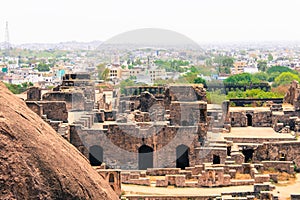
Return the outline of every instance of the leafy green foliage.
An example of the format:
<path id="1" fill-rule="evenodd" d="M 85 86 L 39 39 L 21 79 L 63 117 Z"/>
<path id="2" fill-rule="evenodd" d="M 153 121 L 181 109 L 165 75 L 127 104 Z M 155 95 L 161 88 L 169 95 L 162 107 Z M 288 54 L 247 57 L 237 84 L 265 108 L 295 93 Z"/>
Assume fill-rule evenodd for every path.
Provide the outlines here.
<path id="1" fill-rule="evenodd" d="M 207 92 L 207 100 L 209 104 L 221 104 L 225 99 L 226 101 L 226 95 L 221 93 L 221 91 L 219 90 L 215 90 L 217 91 Z"/>
<path id="2" fill-rule="evenodd" d="M 281 73 L 284 72 L 288 72 L 297 73 L 297 72 L 287 67 L 281 66 L 273 66 L 271 67 L 267 70 L 267 74 L 271 74 L 277 72 Z"/>
<path id="3" fill-rule="evenodd" d="M 43 63 L 39 63 L 37 69 L 39 72 L 43 72 L 50 71 L 50 65 L 48 64 Z"/>
<path id="4" fill-rule="evenodd" d="M 298 74 L 296 74 L 289 72 L 284 72 L 279 75 L 279 76 L 275 78 L 275 80 L 273 84 L 274 87 L 281 85 L 285 85 L 289 84 L 294 80 L 300 81 L 300 78 Z"/>
<path id="5" fill-rule="evenodd" d="M 218 64 L 220 66 L 227 67 L 231 68 L 229 67 L 233 67 L 234 59 L 234 58 L 226 56 L 221 56 L 214 58 L 214 62 Z"/>
<path id="6" fill-rule="evenodd" d="M 189 62 L 188 61 L 178 60 L 166 60 L 168 61 L 161 60 L 157 60 L 153 62 L 160 68 L 164 69 L 168 72 L 183 72 L 186 70 L 180 66 L 189 66 Z"/>
<path id="7" fill-rule="evenodd" d="M 203 84 L 206 88 L 206 83 L 205 79 L 201 78 L 202 77 L 198 77 L 194 79 L 194 83 L 199 84 Z"/>
<path id="8" fill-rule="evenodd" d="M 105 81 L 107 81 L 109 77 L 109 75 L 110 69 L 106 68 L 105 68 L 101 75 L 101 79 Z"/>
<path id="9" fill-rule="evenodd" d="M 98 78 L 101 79 L 102 79 L 102 74 L 104 71 L 106 67 L 105 63 L 101 63 L 96 66 L 98 74 Z"/>
<path id="10" fill-rule="evenodd" d="M 272 92 L 266 92 L 260 89 L 253 89 L 249 90 L 243 91 L 238 90 L 236 91 L 232 91 L 228 92 L 227 98 L 229 99 L 232 98 L 281 98 L 283 97 L 282 94 L 280 94 Z"/>
<path id="11" fill-rule="evenodd" d="M 259 60 L 257 66 L 260 71 L 265 72 L 267 69 L 267 61 L 261 60 Z"/>
<path id="12" fill-rule="evenodd" d="M 29 83 L 15 84 L 5 83 L 6 87 L 13 93 L 15 94 L 19 94 L 25 92 L 28 88 L 29 87 L 34 85 L 31 82 Z"/>
<path id="13" fill-rule="evenodd" d="M 260 72 L 253 74 L 253 78 L 256 80 L 257 79 L 261 81 L 267 81 L 268 79 L 268 74 L 264 72 Z"/>
<path id="14" fill-rule="evenodd" d="M 241 73 L 243 74 L 239 74 L 233 75 L 224 80 L 224 84 L 229 84 L 244 85 L 248 85 L 252 83 L 258 83 L 263 82 L 256 77 L 251 74 L 247 73 Z"/>
<path id="15" fill-rule="evenodd" d="M 124 94 L 125 92 L 125 88 L 129 86 L 135 86 L 136 85 L 134 81 L 131 79 L 125 79 L 127 80 L 122 80 L 119 85 L 121 93 Z"/>

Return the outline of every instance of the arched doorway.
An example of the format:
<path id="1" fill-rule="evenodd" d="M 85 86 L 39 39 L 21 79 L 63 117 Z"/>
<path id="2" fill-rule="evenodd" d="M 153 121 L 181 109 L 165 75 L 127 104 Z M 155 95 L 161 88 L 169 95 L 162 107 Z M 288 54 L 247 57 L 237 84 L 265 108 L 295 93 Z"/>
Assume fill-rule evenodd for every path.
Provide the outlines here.
<path id="1" fill-rule="evenodd" d="M 115 182 L 114 179 L 114 175 L 113 174 L 109 174 L 109 183 L 114 183 Z"/>
<path id="2" fill-rule="evenodd" d="M 138 159 L 139 169 L 142 170 L 146 170 L 148 168 L 153 168 L 153 148 L 150 147 L 146 145 L 142 145 L 138 150 Z"/>
<path id="3" fill-rule="evenodd" d="M 247 118 L 247 124 L 248 126 L 252 126 L 252 115 L 250 114 L 246 114 Z"/>
<path id="4" fill-rule="evenodd" d="M 176 149 L 176 168 L 179 168 L 184 169 L 185 167 L 189 167 L 189 148 L 185 145 L 179 145 Z"/>
<path id="5" fill-rule="evenodd" d="M 89 160 L 91 165 L 94 166 L 100 166 L 102 164 L 103 160 L 103 148 L 100 146 L 96 145 L 89 147 Z"/>
<path id="6" fill-rule="evenodd" d="M 220 164 L 220 156 L 216 155 L 213 155 L 213 164 Z"/>
<path id="7" fill-rule="evenodd" d="M 245 163 L 250 162 L 252 161 L 253 157 L 254 150 L 252 149 L 243 149 L 242 152 L 245 157 L 244 163 L 245 161 Z"/>

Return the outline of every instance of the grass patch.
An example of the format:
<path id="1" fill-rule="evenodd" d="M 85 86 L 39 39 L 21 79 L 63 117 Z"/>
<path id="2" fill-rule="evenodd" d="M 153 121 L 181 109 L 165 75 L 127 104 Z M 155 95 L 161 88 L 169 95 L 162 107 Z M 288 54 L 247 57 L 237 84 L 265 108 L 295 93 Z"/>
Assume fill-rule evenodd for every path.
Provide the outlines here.
<path id="1" fill-rule="evenodd" d="M 237 173 L 235 179 L 238 180 L 243 180 L 252 179 L 250 175 L 251 174 L 245 174 Z"/>

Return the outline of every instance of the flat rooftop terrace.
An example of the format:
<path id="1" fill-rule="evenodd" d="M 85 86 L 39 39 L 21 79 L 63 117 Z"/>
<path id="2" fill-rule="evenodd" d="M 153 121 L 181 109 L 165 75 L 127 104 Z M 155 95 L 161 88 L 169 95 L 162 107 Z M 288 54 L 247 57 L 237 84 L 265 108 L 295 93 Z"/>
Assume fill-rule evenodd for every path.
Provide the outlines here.
<path id="1" fill-rule="evenodd" d="M 278 133 L 275 131 L 270 127 L 233 127 L 230 133 L 223 134 L 223 137 L 228 140 L 235 142 L 242 143 L 246 142 L 255 143 L 266 142 L 287 141 L 294 141 L 296 140 L 294 136 L 289 133 Z"/>

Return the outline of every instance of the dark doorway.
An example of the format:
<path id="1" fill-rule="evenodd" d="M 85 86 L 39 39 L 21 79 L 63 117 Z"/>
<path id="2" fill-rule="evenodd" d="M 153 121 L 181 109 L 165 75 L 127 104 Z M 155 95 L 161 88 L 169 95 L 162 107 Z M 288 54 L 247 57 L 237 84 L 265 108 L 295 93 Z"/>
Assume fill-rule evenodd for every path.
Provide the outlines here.
<path id="1" fill-rule="evenodd" d="M 186 169 L 185 168 L 185 167 L 189 167 L 189 148 L 185 145 L 179 145 L 176 149 L 176 168 Z"/>
<path id="2" fill-rule="evenodd" d="M 228 147 L 227 148 L 227 156 L 231 156 L 231 146 L 230 146 Z"/>
<path id="3" fill-rule="evenodd" d="M 246 114 L 247 118 L 247 124 L 248 126 L 252 126 L 252 115 L 250 114 Z"/>
<path id="4" fill-rule="evenodd" d="M 89 147 L 89 160 L 91 165 L 94 166 L 100 166 L 102 164 L 103 160 L 103 148 L 100 146 L 96 145 Z"/>
<path id="5" fill-rule="evenodd" d="M 114 183 L 114 175 L 113 174 L 109 174 L 109 183 Z"/>
<path id="6" fill-rule="evenodd" d="M 139 155 L 138 159 L 139 167 L 140 170 L 146 170 L 148 168 L 153 168 L 153 148 L 150 147 L 146 145 L 142 145 L 138 150 Z"/>
<path id="7" fill-rule="evenodd" d="M 253 156 L 254 150 L 252 149 L 246 149 L 242 150 L 242 152 L 245 157 L 245 163 L 251 162 L 253 158 Z"/>
<path id="8" fill-rule="evenodd" d="M 220 164 L 220 156 L 216 155 L 213 155 L 213 164 Z"/>

